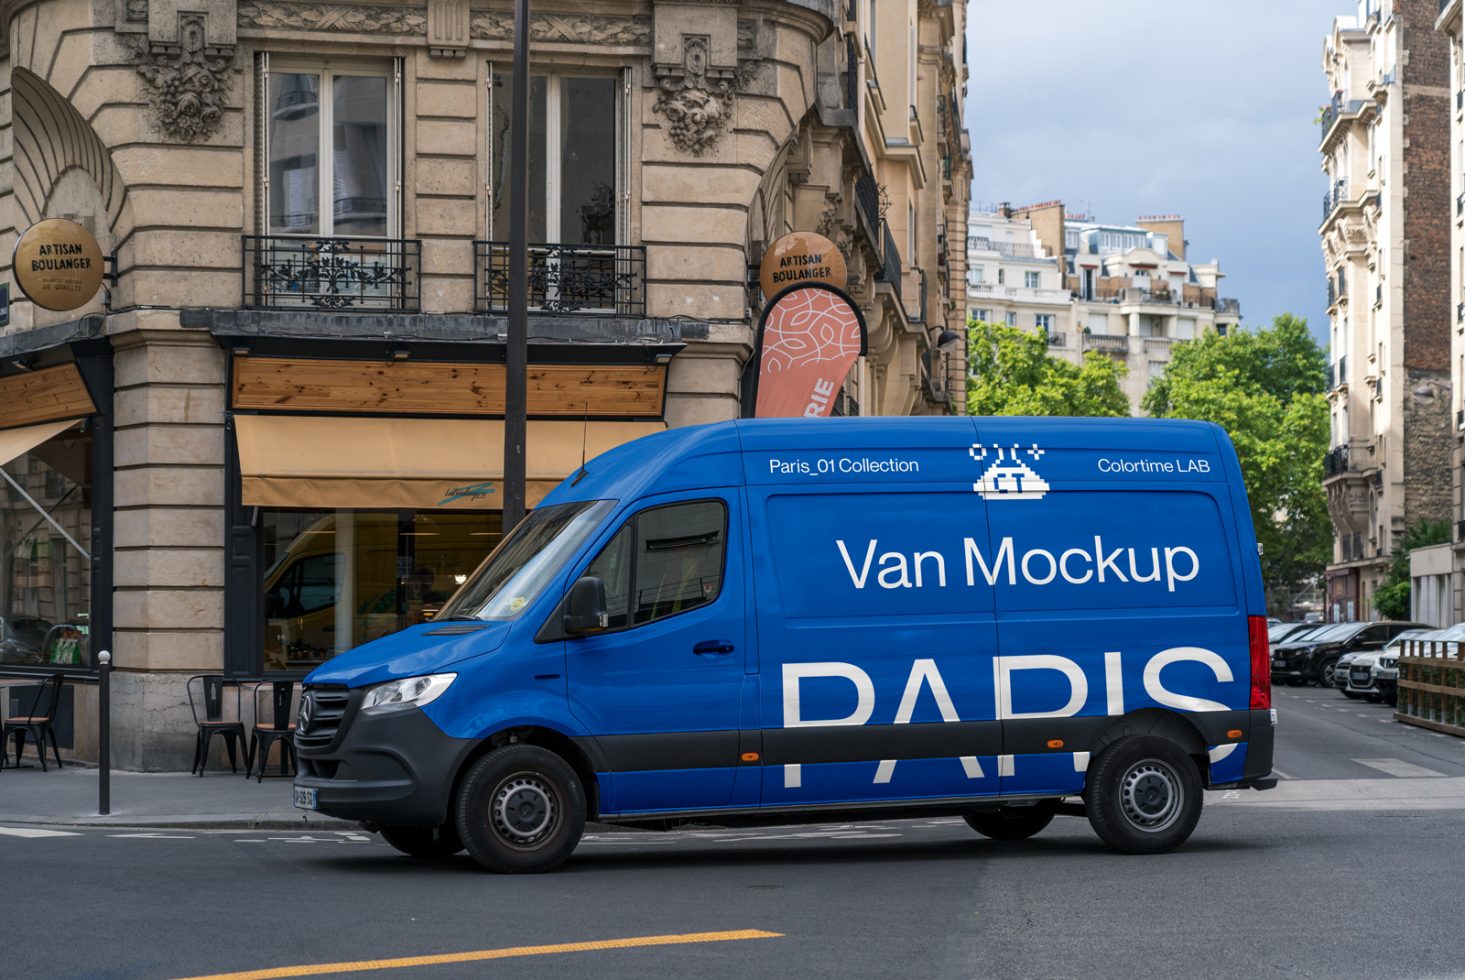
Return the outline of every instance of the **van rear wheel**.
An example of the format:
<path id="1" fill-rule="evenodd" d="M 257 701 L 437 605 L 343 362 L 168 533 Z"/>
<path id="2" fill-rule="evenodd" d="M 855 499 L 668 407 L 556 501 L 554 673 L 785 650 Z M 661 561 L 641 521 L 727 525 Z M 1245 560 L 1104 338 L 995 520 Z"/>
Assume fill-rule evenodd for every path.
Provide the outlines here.
<path id="1" fill-rule="evenodd" d="M 1030 838 L 1045 829 L 1055 816 L 1057 809 L 1057 801 L 1044 801 L 1028 806 L 1003 806 L 994 811 L 986 811 L 964 814 L 964 819 L 972 829 L 989 838 L 996 840 L 1021 840 Z"/>
<path id="2" fill-rule="evenodd" d="M 1187 841 L 1198 821 L 1202 805 L 1200 777 L 1194 762 L 1177 744 L 1163 737 L 1145 735 L 1123 737 L 1107 747 L 1089 767 L 1085 795 L 1087 814 L 1094 830 L 1104 842 L 1123 853 L 1163 853 Z"/>
<path id="3" fill-rule="evenodd" d="M 536 873 L 550 870 L 562 863 L 579 843 L 586 817 L 586 798 L 579 776 L 559 755 L 534 745 L 512 744 L 495 749 L 473 764 L 463 782 L 456 808 L 458 831 L 471 856 L 485 869 L 501 873 Z"/>
<path id="4" fill-rule="evenodd" d="M 406 855 L 421 858 L 437 858 L 454 856 L 465 849 L 454 823 L 450 822 L 437 828 L 399 827 L 381 827 L 379 833 L 389 845 Z"/>

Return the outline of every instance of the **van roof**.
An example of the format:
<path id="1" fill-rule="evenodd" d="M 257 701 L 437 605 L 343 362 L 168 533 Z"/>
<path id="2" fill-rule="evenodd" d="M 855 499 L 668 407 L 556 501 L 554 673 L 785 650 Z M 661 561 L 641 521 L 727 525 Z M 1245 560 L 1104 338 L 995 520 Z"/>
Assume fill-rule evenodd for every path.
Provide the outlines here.
<path id="1" fill-rule="evenodd" d="M 1032 442 L 1051 448 L 1086 448 L 1110 451 L 1216 453 L 1228 438 L 1217 425 L 1197 421 L 1120 418 L 1070 418 L 933 416 L 796 419 L 745 419 L 669 429 L 621 445 L 588 461 L 583 475 L 573 474 L 543 500 L 544 505 L 588 499 L 627 499 L 651 492 L 668 492 L 745 484 L 742 456 L 744 452 L 865 451 L 872 449 L 963 448 L 978 443 Z"/>

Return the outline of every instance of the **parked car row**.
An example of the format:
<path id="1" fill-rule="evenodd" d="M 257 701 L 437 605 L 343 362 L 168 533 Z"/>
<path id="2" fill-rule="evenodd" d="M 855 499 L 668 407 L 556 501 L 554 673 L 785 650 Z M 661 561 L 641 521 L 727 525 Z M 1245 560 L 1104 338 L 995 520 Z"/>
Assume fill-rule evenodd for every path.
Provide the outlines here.
<path id="1" fill-rule="evenodd" d="M 1458 644 L 1465 640 L 1465 623 L 1442 629 L 1417 623 L 1386 621 L 1382 622 L 1326 624 L 1276 623 L 1268 627 L 1272 654 L 1272 675 L 1275 683 L 1298 686 L 1312 682 L 1337 689 L 1350 698 L 1397 703 L 1398 660 L 1406 641 L 1431 641 Z"/>
<path id="2" fill-rule="evenodd" d="M 1323 687 L 1336 687 L 1340 669 L 1345 680 L 1352 664 L 1359 655 L 1379 652 L 1406 632 L 1431 630 L 1426 624 L 1394 621 L 1321 624 L 1276 624 L 1269 628 L 1272 657 L 1272 675 L 1274 683 L 1298 686 L 1313 682 Z"/>

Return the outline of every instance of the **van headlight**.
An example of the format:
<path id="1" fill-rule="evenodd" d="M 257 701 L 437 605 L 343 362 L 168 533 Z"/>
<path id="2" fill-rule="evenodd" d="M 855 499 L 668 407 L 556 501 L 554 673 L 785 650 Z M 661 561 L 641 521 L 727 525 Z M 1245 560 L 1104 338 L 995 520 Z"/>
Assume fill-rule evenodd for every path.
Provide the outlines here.
<path id="1" fill-rule="evenodd" d="M 362 706 L 362 711 L 382 711 L 413 706 L 422 707 L 437 699 L 457 679 L 455 672 L 406 678 L 375 685 L 367 690 Z"/>

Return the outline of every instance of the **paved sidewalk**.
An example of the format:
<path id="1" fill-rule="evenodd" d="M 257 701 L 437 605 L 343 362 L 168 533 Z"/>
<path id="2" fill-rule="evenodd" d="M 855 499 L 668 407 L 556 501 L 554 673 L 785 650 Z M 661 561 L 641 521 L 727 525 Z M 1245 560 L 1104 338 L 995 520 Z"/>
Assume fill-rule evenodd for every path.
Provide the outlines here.
<path id="1" fill-rule="evenodd" d="M 211 770 L 201 777 L 185 773 L 111 773 L 111 815 L 98 816 L 99 770 L 70 764 L 59 770 L 53 765 L 45 773 L 38 767 L 0 770 L 0 826 L 15 824 L 78 825 L 211 829 L 346 829 L 357 825 L 292 807 L 290 778 L 266 776 L 262 783 L 232 773 Z"/>

